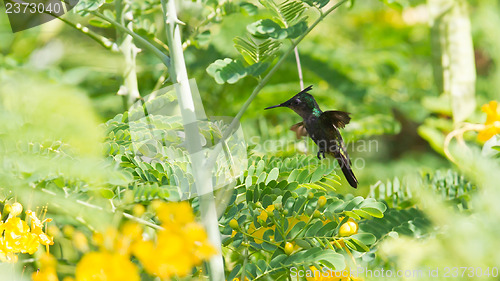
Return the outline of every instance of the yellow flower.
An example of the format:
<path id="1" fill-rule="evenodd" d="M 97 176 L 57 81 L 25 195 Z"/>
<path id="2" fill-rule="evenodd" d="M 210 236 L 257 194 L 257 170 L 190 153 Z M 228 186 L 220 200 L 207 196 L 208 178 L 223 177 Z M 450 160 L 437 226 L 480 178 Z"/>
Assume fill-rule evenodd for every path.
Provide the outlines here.
<path id="1" fill-rule="evenodd" d="M 78 264 L 77 264 L 75 276 L 76 281 L 120 281 L 124 280 L 133 281 L 140 281 L 140 279 L 137 266 L 130 261 L 128 256 L 117 254 L 119 253 L 112 253 L 104 251 L 105 252 L 93 252 L 85 254 Z"/>
<path id="2" fill-rule="evenodd" d="M 54 243 L 52 237 L 50 237 L 43 232 L 43 223 L 47 223 L 52 221 L 52 219 L 46 219 L 43 221 L 41 221 L 37 218 L 35 213 L 29 210 L 25 212 L 28 218 L 29 217 L 31 221 L 31 232 L 37 235 L 38 235 L 41 244 L 44 245 L 51 245 Z"/>
<path id="3" fill-rule="evenodd" d="M 145 207 L 141 204 L 138 204 L 134 205 L 134 206 L 132 210 L 133 215 L 137 217 L 141 217 L 145 212 L 146 211 Z"/>
<path id="4" fill-rule="evenodd" d="M 41 269 L 33 273 L 32 276 L 33 281 L 58 281 L 58 279 L 56 271 L 57 260 L 49 253 L 45 253 L 40 257 Z"/>
<path id="5" fill-rule="evenodd" d="M 103 233 L 95 233 L 93 240 L 99 247 L 100 251 L 86 254 L 78 264 L 75 281 L 100 280 L 112 281 L 119 280 L 139 280 L 137 269 L 130 260 L 131 254 L 137 258 L 146 272 L 166 280 L 174 276 L 183 277 L 189 275 L 195 266 L 199 265 L 216 253 L 215 249 L 208 241 L 207 235 L 202 226 L 194 221 L 194 214 L 188 202 L 173 203 L 156 203 L 155 209 L 163 229 L 158 231 L 155 240 L 145 240 L 143 236 L 143 229 L 138 223 L 128 222 L 121 227 L 121 231 L 110 227 Z M 129 273 L 118 274 L 124 270 Z"/>
<path id="6" fill-rule="evenodd" d="M 261 211 L 260 215 L 256 218 L 260 219 L 259 218 L 263 221 L 265 222 L 266 221 L 268 217 L 268 213 L 273 211 L 275 209 L 274 204 L 273 206 L 272 204 L 268 206 L 265 210 Z"/>
<path id="7" fill-rule="evenodd" d="M 164 279 L 168 279 L 174 276 L 183 277 L 191 273 L 193 268 L 209 258 L 216 253 L 215 249 L 208 241 L 206 233 L 202 226 L 194 221 L 194 215 L 190 205 L 186 202 L 178 203 L 162 203 L 157 206 L 157 215 L 162 223 L 163 230 L 158 231 L 155 242 L 148 240 L 139 240 L 133 244 L 132 252 L 142 264 L 146 272 Z"/>
<path id="8" fill-rule="evenodd" d="M 340 236 L 344 237 L 353 235 L 357 233 L 359 228 L 357 223 L 351 218 L 349 218 L 348 221 L 341 225 L 339 229 L 339 236 Z M 342 221 L 342 218 L 340 218 L 340 221 Z"/>
<path id="9" fill-rule="evenodd" d="M 256 230 L 255 226 L 253 222 L 249 225 L 248 229 L 248 233 L 257 238 L 258 239 L 254 239 L 255 243 L 260 244 L 264 243 L 263 237 L 264 233 L 271 228 L 274 232 L 275 230 L 275 224 L 270 227 L 261 227 L 257 229 Z M 291 230 L 295 224 L 296 224 L 301 221 L 307 222 L 309 220 L 309 216 L 308 216 L 304 214 L 296 218 L 292 217 L 291 217 L 286 220 L 288 220 L 289 230 Z M 266 212 L 268 209 L 273 210 L 274 210 L 274 205 L 270 205 L 266 210 L 266 211 L 262 211 L 260 215 L 258 217 L 262 219 L 264 218 L 267 219 L 267 215 L 268 216 Z M 274 241 L 267 241 L 265 242 L 270 242 L 272 243 Z M 269 207 L 273 206 L 272 208 Z"/>
<path id="10" fill-rule="evenodd" d="M 72 237 L 72 242 L 73 244 L 76 249 L 82 252 L 87 252 L 89 249 L 88 241 L 86 236 L 85 235 L 85 234 L 80 231 L 75 231 Z"/>
<path id="11" fill-rule="evenodd" d="M 193 212 L 189 203 L 184 201 L 185 202 L 171 203 L 165 203 L 158 206 L 157 212 L 157 216 L 164 226 L 165 225 L 172 224 L 176 225 L 181 225 L 189 223 L 194 221 L 194 216 Z"/>
<path id="12" fill-rule="evenodd" d="M 15 263 L 18 261 L 18 256 L 12 252 L 8 252 L 5 251 L 1 252 L 0 253 L 0 262 Z"/>
<path id="13" fill-rule="evenodd" d="M 41 270 L 33 273 L 32 276 L 32 280 L 35 281 L 57 281 L 59 280 L 55 269 L 50 268 L 50 269 Z"/>
<path id="14" fill-rule="evenodd" d="M 14 217 L 20 215 L 22 212 L 23 208 L 21 204 L 17 202 L 16 202 L 11 205 L 7 204 L 6 203 L 5 208 L 9 213 L 9 217 Z"/>
<path id="15" fill-rule="evenodd" d="M 8 219 L 4 222 L 0 221 L 0 261 L 13 263 L 17 262 L 17 258 L 16 254 L 21 253 L 25 253 L 32 254 L 37 251 L 39 245 L 53 245 L 53 238 L 43 232 L 43 223 L 51 221 L 48 219 L 42 222 L 36 217 L 35 213 L 30 210 L 26 211 L 26 220 L 30 219 L 31 229 L 28 223 L 17 216 L 22 213 L 23 208 L 22 205 L 17 202 L 11 205 L 6 205 L 6 208 L 9 213 Z"/>
<path id="16" fill-rule="evenodd" d="M 481 110 L 487 114 L 487 118 L 485 124 L 485 129 L 479 132 L 478 137 L 479 141 L 485 142 L 495 135 L 500 133 L 500 114 L 497 108 L 498 106 L 497 101 L 490 101 L 489 103 L 482 106 Z"/>

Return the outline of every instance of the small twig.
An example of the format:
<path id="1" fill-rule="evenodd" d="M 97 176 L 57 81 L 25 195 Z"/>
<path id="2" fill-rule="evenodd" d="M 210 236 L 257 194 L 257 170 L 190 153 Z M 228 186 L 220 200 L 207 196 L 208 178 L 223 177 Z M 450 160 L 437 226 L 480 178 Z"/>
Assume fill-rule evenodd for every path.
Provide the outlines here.
<path id="1" fill-rule="evenodd" d="M 298 74 L 299 78 L 300 88 L 302 91 L 304 88 L 304 84 L 302 71 L 300 58 L 299 53 L 297 45 L 294 49 L 296 62 L 297 64 Z"/>
<path id="2" fill-rule="evenodd" d="M 122 215 L 127 218 L 129 219 L 145 225 L 155 229 L 161 230 L 165 229 L 164 228 L 160 226 L 147 221 L 129 214 L 127 213 L 123 213 L 122 211 Z"/>
<path id="3" fill-rule="evenodd" d="M 446 156 L 449 160 L 455 164 L 457 164 L 456 160 L 454 158 L 451 154 L 449 150 L 449 148 L 451 141 L 454 137 L 456 138 L 458 143 L 466 148 L 463 136 L 467 131 L 480 131 L 484 130 L 486 126 L 483 124 L 477 124 L 465 123 L 463 126 L 456 129 L 449 133 L 446 137 L 444 141 L 444 147 L 443 149 Z"/>
<path id="4" fill-rule="evenodd" d="M 143 47 L 149 50 L 159 58 L 160 58 L 163 63 L 169 67 L 170 67 L 170 58 L 150 42 L 144 38 L 116 21 L 112 19 L 107 17 L 101 13 L 97 11 L 92 11 L 91 13 L 96 16 L 108 22 L 123 32 L 128 34 L 132 36 L 134 40 L 135 40 Z"/>
<path id="5" fill-rule="evenodd" d="M 113 209 L 112 213 L 120 213 L 125 217 L 128 219 L 133 220 L 140 223 L 148 226 L 155 229 L 162 230 L 164 228 L 160 226 L 147 221 L 129 214 L 127 213 L 121 212 L 114 210 Z M 100 206 L 95 205 L 81 200 L 76 200 L 76 202 L 84 206 L 102 211 L 104 210 L 104 208 Z"/>
<path id="6" fill-rule="evenodd" d="M 248 260 L 248 255 L 249 251 L 248 249 L 249 245 L 248 244 L 248 240 L 247 236 L 244 236 L 244 241 L 247 245 L 245 249 L 244 250 L 244 261 L 241 270 L 240 280 L 244 281 L 246 277 L 246 268 L 245 270 Z"/>

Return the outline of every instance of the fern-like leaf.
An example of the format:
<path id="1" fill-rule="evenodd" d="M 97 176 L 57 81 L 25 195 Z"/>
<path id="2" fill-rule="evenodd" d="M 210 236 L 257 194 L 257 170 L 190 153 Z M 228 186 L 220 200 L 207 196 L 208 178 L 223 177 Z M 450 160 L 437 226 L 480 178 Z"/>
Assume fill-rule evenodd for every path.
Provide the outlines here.
<path id="1" fill-rule="evenodd" d="M 272 39 L 268 39 L 260 43 L 256 40 L 251 38 L 245 39 L 241 37 L 236 37 L 234 40 L 236 49 L 238 50 L 248 64 L 252 65 L 259 62 L 263 62 L 270 59 L 274 58 L 274 55 L 281 45 L 281 43 L 277 41 Z"/>
<path id="2" fill-rule="evenodd" d="M 304 20 L 303 14 L 305 10 L 305 6 L 301 1 L 293 0 L 287 0 L 283 2 L 278 4 L 272 0 L 260 0 L 261 4 L 270 10 L 274 14 L 274 18 L 280 22 L 285 28 L 287 28 L 295 24 L 300 21 Z"/>

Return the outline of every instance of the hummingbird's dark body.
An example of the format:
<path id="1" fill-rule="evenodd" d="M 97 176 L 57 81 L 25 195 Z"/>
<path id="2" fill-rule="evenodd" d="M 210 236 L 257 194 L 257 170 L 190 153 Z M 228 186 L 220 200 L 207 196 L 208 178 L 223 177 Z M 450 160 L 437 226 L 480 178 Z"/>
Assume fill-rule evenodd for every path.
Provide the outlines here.
<path id="1" fill-rule="evenodd" d="M 318 145 L 319 150 L 317 155 L 319 159 L 325 158 L 325 153 L 330 154 L 336 158 L 347 180 L 352 187 L 356 188 L 358 182 L 350 167 L 350 159 L 345 149 L 345 145 L 339 130 L 339 128 L 344 128 L 350 121 L 349 113 L 338 111 L 321 111 L 313 96 L 307 93 L 312 89 L 311 85 L 293 97 L 289 100 L 281 104 L 266 108 L 267 109 L 278 107 L 289 107 L 302 117 L 303 121 L 292 126 L 291 130 L 295 131 L 298 137 L 309 135 L 314 142 Z"/>

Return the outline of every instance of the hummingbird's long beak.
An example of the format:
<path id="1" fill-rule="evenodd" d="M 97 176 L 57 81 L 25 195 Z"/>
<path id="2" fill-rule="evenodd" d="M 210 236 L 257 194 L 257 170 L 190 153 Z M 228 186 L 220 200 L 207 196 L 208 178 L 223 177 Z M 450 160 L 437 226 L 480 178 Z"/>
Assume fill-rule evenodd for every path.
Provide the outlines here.
<path id="1" fill-rule="evenodd" d="M 277 104 L 279 105 L 272 106 L 265 108 L 265 110 L 279 107 L 283 107 L 285 105 L 281 104 Z"/>

